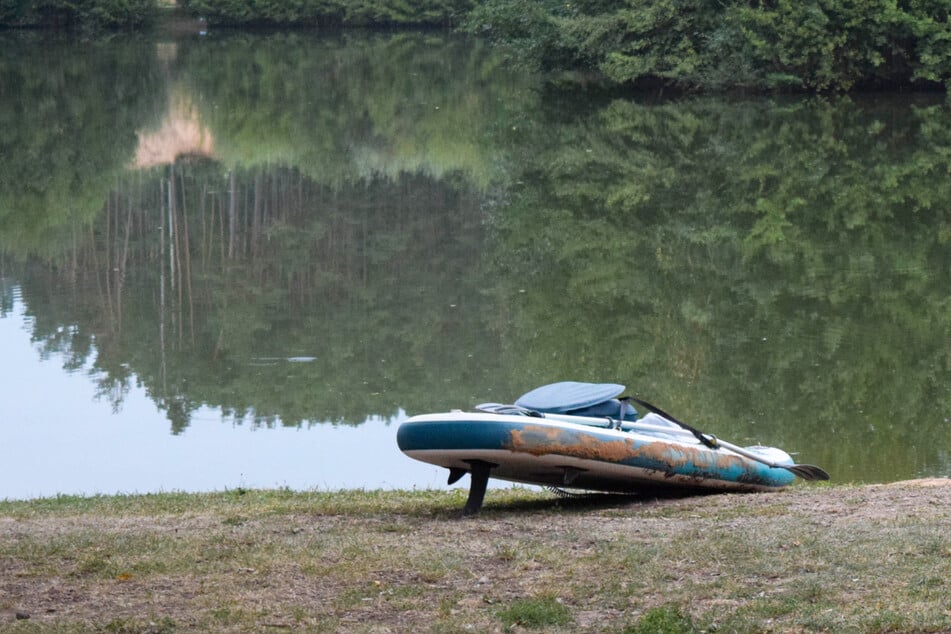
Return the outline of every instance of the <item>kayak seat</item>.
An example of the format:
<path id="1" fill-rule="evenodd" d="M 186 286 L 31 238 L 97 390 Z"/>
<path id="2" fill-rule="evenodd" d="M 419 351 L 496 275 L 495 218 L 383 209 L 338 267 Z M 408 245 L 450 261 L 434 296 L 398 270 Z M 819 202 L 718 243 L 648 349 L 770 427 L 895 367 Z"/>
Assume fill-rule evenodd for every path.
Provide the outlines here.
<path id="1" fill-rule="evenodd" d="M 588 407 L 566 411 L 565 414 L 578 416 L 595 417 L 609 417 L 613 419 L 619 419 L 633 422 L 638 419 L 638 413 L 636 409 L 628 403 L 616 398 L 613 398 Z M 622 413 L 622 405 L 623 407 L 623 417 L 618 416 Z"/>
<path id="2" fill-rule="evenodd" d="M 581 416 L 618 418 L 623 410 L 623 420 L 636 421 L 639 414 L 630 404 L 617 397 L 626 389 L 624 385 L 607 383 L 601 384 L 567 381 L 541 386 L 528 392 L 515 401 L 516 406 L 544 413 L 557 413 Z"/>

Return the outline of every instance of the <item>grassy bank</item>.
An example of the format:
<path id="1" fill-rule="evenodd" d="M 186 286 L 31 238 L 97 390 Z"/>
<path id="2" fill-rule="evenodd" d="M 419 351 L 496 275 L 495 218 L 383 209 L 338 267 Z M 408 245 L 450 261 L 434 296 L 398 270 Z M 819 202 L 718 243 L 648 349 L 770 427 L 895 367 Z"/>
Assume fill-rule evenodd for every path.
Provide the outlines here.
<path id="1" fill-rule="evenodd" d="M 519 489 L 490 491 L 480 517 L 461 519 L 464 491 L 298 493 L 287 491 L 236 491 L 201 495 L 171 494 L 0 502 L 0 631 L 282 631 L 599 631 L 609 632 L 754 631 L 919 632 L 951 629 L 951 535 L 951 488 L 947 479 L 872 486 L 802 486 L 777 494 L 725 495 L 666 500 L 597 496 L 567 500 Z"/>

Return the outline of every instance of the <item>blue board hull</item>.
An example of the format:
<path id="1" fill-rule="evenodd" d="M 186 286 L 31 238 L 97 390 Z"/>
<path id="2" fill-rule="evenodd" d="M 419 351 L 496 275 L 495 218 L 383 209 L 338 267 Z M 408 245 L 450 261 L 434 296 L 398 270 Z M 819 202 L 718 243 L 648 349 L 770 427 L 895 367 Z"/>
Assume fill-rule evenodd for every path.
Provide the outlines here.
<path id="1" fill-rule="evenodd" d="M 661 487 L 727 491 L 761 491 L 778 489 L 790 484 L 795 476 L 786 469 L 771 467 L 725 450 L 712 450 L 677 432 L 626 430 L 602 428 L 604 420 L 564 417 L 560 420 L 513 415 L 451 412 L 416 416 L 403 423 L 398 430 L 397 441 L 401 450 L 412 458 L 447 468 L 457 473 L 470 470 L 473 464 L 487 465 L 489 477 L 517 482 L 610 492 L 633 492 Z M 747 448 L 762 453 L 774 462 L 791 462 L 783 451 L 766 448 Z"/>

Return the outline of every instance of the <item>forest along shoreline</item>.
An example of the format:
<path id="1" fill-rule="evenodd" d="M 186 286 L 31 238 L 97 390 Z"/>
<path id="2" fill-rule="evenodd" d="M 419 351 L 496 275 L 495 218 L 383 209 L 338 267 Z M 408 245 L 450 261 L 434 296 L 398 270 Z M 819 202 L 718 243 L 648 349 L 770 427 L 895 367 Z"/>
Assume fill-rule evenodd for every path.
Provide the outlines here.
<path id="1" fill-rule="evenodd" d="M 714 495 L 668 499 L 597 495 L 566 499 L 518 488 L 490 490 L 481 516 L 462 519 L 463 490 L 297 492 L 238 490 L 207 494 L 76 497 L 0 502 L 0 629 L 16 631 L 18 625 L 160 631 L 213 629 L 239 631 L 273 627 L 354 630 L 378 628 L 496 631 L 516 625 L 558 631 L 643 631 L 659 622 L 675 623 L 678 632 L 711 629 L 938 631 L 951 627 L 946 580 L 951 577 L 951 479 L 927 479 L 875 485 L 803 485 L 775 493 Z"/>
<path id="2" fill-rule="evenodd" d="M 704 0 L 668 0 L 631 6 L 624 3 L 539 3 L 532 0 L 419 0 L 397 3 L 386 0 L 304 0 L 292 3 L 275 0 L 107 0 L 90 4 L 61 0 L 28 0 L 0 6 L 0 28 L 38 28 L 97 30 L 149 29 L 168 15 L 185 15 L 214 27 L 267 28 L 447 28 L 477 35 L 504 47 L 519 65 L 553 72 L 576 71 L 598 74 L 611 83 L 652 89 L 666 87 L 708 92 L 732 91 L 825 93 L 858 90 L 945 90 L 951 71 L 951 23 L 945 3 L 873 4 L 830 0 L 818 7 L 814 2 L 775 6 L 738 0 L 711 3 Z"/>

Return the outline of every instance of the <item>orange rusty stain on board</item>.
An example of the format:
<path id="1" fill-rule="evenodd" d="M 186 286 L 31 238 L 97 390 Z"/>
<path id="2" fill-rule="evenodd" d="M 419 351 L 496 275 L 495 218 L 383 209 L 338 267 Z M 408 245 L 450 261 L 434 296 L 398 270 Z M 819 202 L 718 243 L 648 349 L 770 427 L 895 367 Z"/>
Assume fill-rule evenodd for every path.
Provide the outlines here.
<path id="1" fill-rule="evenodd" d="M 566 433 L 566 430 L 561 428 L 549 425 L 524 425 L 521 430 L 512 430 L 513 439 L 516 434 L 520 436 L 523 434 L 529 434 L 535 436 L 541 436 L 548 440 L 557 440 L 561 435 Z"/>
<path id="2" fill-rule="evenodd" d="M 635 451 L 633 439 L 603 441 L 592 435 L 581 432 L 570 432 L 556 427 L 540 426 L 526 426 L 519 430 L 511 430 L 511 442 L 508 448 L 513 451 L 538 456 L 552 454 L 613 462 L 617 462 L 633 456 Z"/>
<path id="3" fill-rule="evenodd" d="M 526 425 L 522 429 L 510 431 L 511 442 L 505 447 L 511 451 L 539 456 L 551 454 L 616 463 L 629 459 L 638 459 L 656 463 L 664 463 L 676 469 L 691 463 L 696 466 L 726 469 L 743 462 L 742 458 L 734 454 L 710 450 L 703 448 L 657 441 L 643 443 L 638 448 L 633 438 L 613 440 L 603 440 L 592 434 L 539 425 Z"/>

